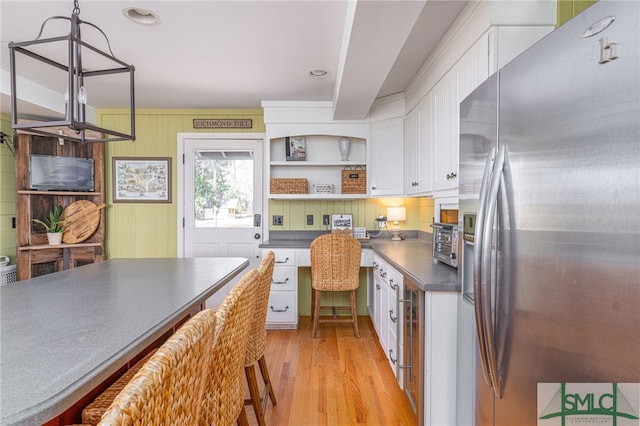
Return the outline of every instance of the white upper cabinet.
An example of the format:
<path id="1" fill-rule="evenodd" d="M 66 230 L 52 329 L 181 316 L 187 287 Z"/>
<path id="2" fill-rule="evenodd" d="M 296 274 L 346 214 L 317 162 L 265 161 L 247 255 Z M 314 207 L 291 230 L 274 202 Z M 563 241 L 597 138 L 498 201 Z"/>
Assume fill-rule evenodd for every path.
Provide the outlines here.
<path id="1" fill-rule="evenodd" d="M 454 72 L 448 72 L 436 85 L 431 92 L 433 97 L 433 122 L 432 120 L 434 142 L 433 171 L 433 191 L 447 190 L 457 187 L 458 160 L 457 155 L 457 130 L 458 126 L 456 122 L 459 116 L 457 100 L 457 80 Z"/>
<path id="2" fill-rule="evenodd" d="M 491 74 L 553 30 L 555 22 L 556 6 L 554 2 L 520 2 L 484 1 L 480 2 L 469 2 L 435 48 L 405 92 L 407 111 L 406 179 L 405 188 L 407 195 L 422 194 L 438 197 L 456 197 L 458 190 L 459 103 Z M 429 157 L 430 189 L 424 190 L 417 185 L 418 165 L 412 163 L 409 159 L 424 158 L 420 151 L 425 145 Z M 429 96 L 433 99 L 429 103 L 432 111 L 427 115 L 426 126 L 422 114 L 415 109 Z M 425 136 L 419 136 L 424 130 Z"/>
<path id="3" fill-rule="evenodd" d="M 434 115 L 434 159 L 433 163 L 434 177 L 433 187 L 434 191 L 452 190 L 458 188 L 459 122 L 460 113 L 459 106 L 461 101 L 485 80 L 489 75 L 489 50 L 488 35 L 484 34 L 438 83 L 433 89 Z"/>
<path id="4" fill-rule="evenodd" d="M 405 191 L 407 195 L 421 195 L 430 193 L 433 188 L 432 178 L 433 174 L 432 154 L 433 140 L 433 127 L 431 115 L 433 114 L 432 95 L 430 91 L 421 101 L 407 116 L 406 125 L 406 138 L 405 161 L 406 166 Z"/>
<path id="5" fill-rule="evenodd" d="M 400 196 L 404 194 L 403 188 L 404 174 L 404 118 L 394 118 L 371 124 L 371 137 L 368 147 L 370 151 L 370 162 L 369 191 L 371 196 Z"/>

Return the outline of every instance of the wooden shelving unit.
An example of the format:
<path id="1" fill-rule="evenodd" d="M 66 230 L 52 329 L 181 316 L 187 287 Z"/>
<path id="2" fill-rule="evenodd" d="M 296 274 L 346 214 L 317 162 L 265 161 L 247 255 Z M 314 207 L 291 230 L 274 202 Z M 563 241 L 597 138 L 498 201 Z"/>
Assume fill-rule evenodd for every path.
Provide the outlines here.
<path id="1" fill-rule="evenodd" d="M 16 197 L 17 279 L 21 280 L 104 260 L 104 232 L 105 214 L 103 208 L 100 213 L 100 222 L 94 234 L 84 242 L 72 244 L 48 245 L 45 230 L 33 222 L 33 218 L 44 218 L 57 204 L 65 207 L 78 200 L 88 200 L 100 206 L 104 201 L 104 144 L 82 144 L 66 141 L 61 145 L 57 139 L 26 134 L 20 134 L 16 150 Z M 94 192 L 60 191 L 40 191 L 30 189 L 29 172 L 29 159 L 31 154 L 92 158 L 94 162 Z"/>

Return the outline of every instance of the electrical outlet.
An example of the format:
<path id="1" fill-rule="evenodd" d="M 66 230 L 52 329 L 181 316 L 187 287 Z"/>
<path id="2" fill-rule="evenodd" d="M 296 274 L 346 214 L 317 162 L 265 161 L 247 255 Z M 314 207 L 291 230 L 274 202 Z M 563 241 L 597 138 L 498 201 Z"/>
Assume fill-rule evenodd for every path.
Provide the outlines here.
<path id="1" fill-rule="evenodd" d="M 283 216 L 281 215 L 274 215 L 273 218 L 273 222 L 272 222 L 274 226 L 283 226 Z"/>
<path id="2" fill-rule="evenodd" d="M 307 225 L 313 225 L 314 221 L 314 219 L 313 215 L 307 215 L 306 217 L 306 221 Z"/>
<path id="3" fill-rule="evenodd" d="M 329 215 L 323 215 L 323 225 L 329 225 L 330 223 L 330 219 Z"/>

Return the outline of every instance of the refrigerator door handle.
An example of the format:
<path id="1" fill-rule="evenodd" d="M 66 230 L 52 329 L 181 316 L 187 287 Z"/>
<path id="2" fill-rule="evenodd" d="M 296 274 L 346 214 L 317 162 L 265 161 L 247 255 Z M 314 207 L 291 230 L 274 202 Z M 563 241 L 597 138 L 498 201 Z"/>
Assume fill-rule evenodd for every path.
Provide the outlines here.
<path id="1" fill-rule="evenodd" d="M 482 254 L 481 250 L 482 246 L 482 230 L 485 219 L 485 208 L 488 189 L 492 176 L 493 167 L 495 162 L 496 148 L 491 148 L 485 164 L 479 197 L 479 204 L 477 214 L 474 241 L 473 280 L 475 324 L 476 325 L 480 358 L 486 384 L 492 386 L 489 370 L 486 352 L 486 341 L 483 324 L 481 281 L 481 268 Z"/>
<path id="2" fill-rule="evenodd" d="M 482 322 L 484 331 L 486 348 L 486 357 L 488 364 L 488 370 L 495 395 L 500 399 L 502 394 L 502 384 L 497 363 L 493 314 L 495 307 L 492 302 L 492 250 L 494 225 L 501 183 L 504 182 L 503 175 L 506 153 L 506 145 L 501 145 L 495 163 L 493 177 L 489 188 L 485 210 L 486 219 L 483 224 L 481 247 L 481 275 L 480 279 L 482 314 Z"/>

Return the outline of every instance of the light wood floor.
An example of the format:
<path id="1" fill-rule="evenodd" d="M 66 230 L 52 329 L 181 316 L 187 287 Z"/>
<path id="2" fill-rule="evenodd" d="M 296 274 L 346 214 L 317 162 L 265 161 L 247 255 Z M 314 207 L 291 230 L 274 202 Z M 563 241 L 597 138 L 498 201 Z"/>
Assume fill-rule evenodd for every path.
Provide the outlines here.
<path id="1" fill-rule="evenodd" d="M 360 339 L 354 336 L 351 324 L 320 324 L 317 338 L 311 338 L 310 317 L 301 317 L 298 330 L 268 330 L 266 351 L 265 355 L 271 379 L 276 393 L 277 405 L 267 404 L 266 421 L 268 426 L 289 425 L 326 425 L 331 426 L 354 425 L 415 425 L 417 421 L 408 400 L 398 385 L 379 344 L 372 323 L 368 317 L 362 315 L 359 319 Z M 252 406 L 245 406 L 251 425 L 257 424 Z M 261 379 L 257 368 L 259 384 Z"/>

